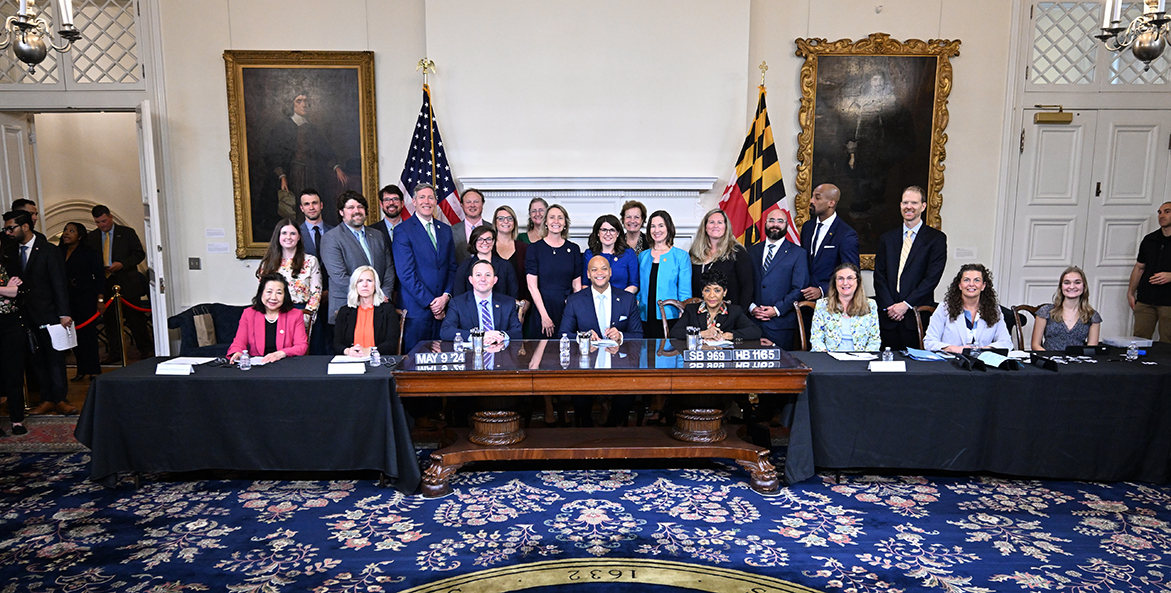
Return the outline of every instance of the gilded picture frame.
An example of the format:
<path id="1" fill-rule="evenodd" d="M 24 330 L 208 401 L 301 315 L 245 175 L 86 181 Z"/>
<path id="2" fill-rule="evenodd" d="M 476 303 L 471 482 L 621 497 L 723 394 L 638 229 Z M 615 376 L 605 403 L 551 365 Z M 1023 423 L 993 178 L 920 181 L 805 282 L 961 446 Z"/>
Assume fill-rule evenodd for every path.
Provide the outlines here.
<path id="1" fill-rule="evenodd" d="M 858 233 L 862 269 L 872 269 L 880 235 L 902 223 L 898 205 L 904 188 L 913 185 L 925 188 L 927 201 L 926 225 L 940 228 L 949 96 L 954 78 L 950 59 L 959 55 L 960 40 L 894 40 L 882 32 L 857 41 L 846 39 L 830 42 L 823 38 L 796 38 L 797 56 L 805 59 L 800 72 L 801 93 L 794 218 L 799 229 L 810 217 L 809 206 L 813 188 L 824 183 L 833 183 L 841 192 L 837 214 Z"/>
<path id="2" fill-rule="evenodd" d="M 323 216 L 328 224 L 337 224 L 336 197 L 344 190 L 357 190 L 369 199 L 377 193 L 376 119 L 373 52 L 226 50 L 223 55 L 226 69 L 231 157 L 238 259 L 263 257 L 277 222 L 282 218 L 303 219 L 297 202 L 302 189 L 317 189 L 323 204 Z"/>

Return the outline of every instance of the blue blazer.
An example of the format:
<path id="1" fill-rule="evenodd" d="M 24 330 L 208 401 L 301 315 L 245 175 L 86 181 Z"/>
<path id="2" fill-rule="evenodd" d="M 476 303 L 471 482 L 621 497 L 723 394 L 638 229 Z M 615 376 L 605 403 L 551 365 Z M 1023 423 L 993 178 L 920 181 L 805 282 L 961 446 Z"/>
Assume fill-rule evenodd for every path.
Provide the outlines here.
<path id="1" fill-rule="evenodd" d="M 780 245 L 767 272 L 762 268 L 766 242 L 759 242 L 749 247 L 748 252 L 753 264 L 755 281 L 754 303 L 758 306 L 773 306 L 778 310 L 778 316 L 763 322 L 757 321 L 763 330 L 779 331 L 796 328 L 796 315 L 792 304 L 802 300 L 801 290 L 809 285 L 807 253 L 804 249 L 785 240 Z"/>
<path id="2" fill-rule="evenodd" d="M 638 253 L 629 247 L 616 260 L 612 255 L 600 254 L 606 256 L 612 266 L 610 284 L 623 290 L 632 285 L 638 288 L 640 283 Z M 595 254 L 590 249 L 586 249 L 583 255 L 582 282 L 583 287 L 591 286 L 588 274 L 589 262 Z"/>
<path id="3" fill-rule="evenodd" d="M 599 327 L 594 305 L 595 294 L 592 285 L 568 297 L 559 332 L 572 335 L 579 331 L 593 331 L 602 337 L 603 331 Z M 635 295 L 611 286 L 611 300 L 609 305 L 610 325 L 622 332 L 624 339 L 641 339 L 643 335 L 643 324 L 638 315 Z"/>
<path id="4" fill-rule="evenodd" d="M 457 263 L 455 259 L 451 227 L 437 219 L 433 219 L 437 243 L 433 246 L 426 229 L 417 216 L 412 216 L 395 227 L 392 252 L 400 283 L 398 308 L 407 310 L 406 318 L 424 318 L 432 315 L 429 306 L 431 301 L 445 293 L 452 294 Z"/>
<path id="5" fill-rule="evenodd" d="M 466 338 L 471 329 L 480 327 L 480 317 L 474 291 L 469 291 L 452 298 L 441 326 L 440 335 L 441 340 L 452 341 L 457 332 L 463 332 Z M 510 340 L 521 340 L 522 331 L 515 299 L 498 293 L 492 293 L 493 311 L 493 326 L 496 330 L 503 331 L 508 335 Z"/>
<path id="6" fill-rule="evenodd" d="M 808 256 L 810 277 L 808 287 L 819 286 L 823 296 L 828 295 L 828 288 L 834 269 L 842 263 L 851 263 L 858 266 L 860 262 L 858 234 L 842 220 L 841 216 L 837 216 L 828 228 L 823 227 L 824 239 L 821 244 L 821 248 L 815 256 Z M 813 246 L 812 242 L 817 220 L 812 218 L 803 225 L 800 238 L 801 244 L 808 253 L 812 252 Z"/>
<path id="7" fill-rule="evenodd" d="M 685 251 L 673 246 L 660 260 L 656 288 L 656 300 L 673 299 L 683 301 L 692 297 L 692 268 L 689 254 Z M 639 254 L 639 264 L 640 290 L 637 295 L 641 318 L 644 322 L 648 319 L 647 302 L 650 284 L 650 275 L 653 262 L 652 251 L 648 248 Z M 666 308 L 665 314 L 668 319 L 677 319 L 682 313 L 672 308 Z M 657 303 L 649 303 L 649 306 L 657 309 Z"/>

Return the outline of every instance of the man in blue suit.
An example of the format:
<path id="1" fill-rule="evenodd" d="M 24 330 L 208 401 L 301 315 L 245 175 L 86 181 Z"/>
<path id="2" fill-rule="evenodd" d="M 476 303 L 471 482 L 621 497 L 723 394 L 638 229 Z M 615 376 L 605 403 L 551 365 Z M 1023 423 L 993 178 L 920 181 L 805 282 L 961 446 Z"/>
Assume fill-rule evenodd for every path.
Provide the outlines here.
<path id="1" fill-rule="evenodd" d="M 782 349 L 792 348 L 797 321 L 793 305 L 802 299 L 802 291 L 809 283 L 807 254 L 805 250 L 785 240 L 788 223 L 787 215 L 778 208 L 767 212 L 765 227 L 766 241 L 752 245 L 748 250 L 755 272 L 755 295 L 749 311 L 762 330 L 763 335 Z"/>
<path id="2" fill-rule="evenodd" d="M 616 290 L 610 285 L 611 271 L 610 263 L 603 255 L 593 256 L 588 264 L 587 273 L 592 288 L 569 295 L 567 300 L 559 332 L 575 336 L 577 332 L 591 332 L 591 340 L 602 338 L 612 340 L 620 345 L 627 339 L 641 339 L 644 335 L 636 296 L 624 290 Z M 615 395 L 606 426 L 625 425 L 634 399 L 634 395 Z M 593 397 L 589 396 L 573 396 L 576 425 L 586 427 L 593 426 L 592 417 Z M 598 351 L 598 366 L 607 366 L 610 357 L 617 352 L 617 347 L 612 347 L 614 351 Z"/>
<path id="3" fill-rule="evenodd" d="M 318 257 L 322 272 L 322 292 L 321 303 L 328 304 L 329 286 L 329 277 L 325 264 L 320 258 L 322 237 L 334 228 L 322 219 L 323 208 L 320 196 L 316 189 L 306 188 L 299 197 L 299 206 L 305 220 L 299 225 L 306 254 Z M 330 353 L 333 342 L 333 327 L 327 321 L 327 314 L 323 315 L 319 312 L 311 333 L 308 354 L 318 355 Z"/>
<path id="4" fill-rule="evenodd" d="M 398 308 L 407 310 L 404 331 L 404 350 L 410 352 L 420 341 L 440 339 L 441 322 L 445 315 L 453 290 L 456 265 L 451 227 L 435 218 L 437 199 L 434 188 L 428 184 L 420 184 L 414 190 L 415 214 L 394 229 L 392 252 L 400 284 Z"/>
<path id="5" fill-rule="evenodd" d="M 879 311 L 879 321 L 883 347 L 899 350 L 909 347 L 919 348 L 918 327 L 914 319 L 915 307 L 935 304 L 935 291 L 946 265 L 947 243 L 945 233 L 925 225 L 923 216 L 927 208 L 924 189 L 912 185 L 903 192 L 899 208 L 904 222 L 902 226 L 881 235 L 875 261 L 874 278 L 875 298 Z"/>
<path id="6" fill-rule="evenodd" d="M 828 287 L 834 270 L 843 263 L 860 264 L 858 234 L 836 215 L 836 207 L 840 198 L 839 188 L 831 184 L 822 184 L 814 188 L 810 202 L 810 218 L 801 229 L 801 244 L 808 253 L 808 264 L 810 276 L 809 285 L 802 290 L 804 300 L 815 301 L 828 293 Z"/>
<path id="7" fill-rule="evenodd" d="M 471 267 L 469 279 L 472 289 L 453 298 L 449 304 L 442 325 L 440 335 L 443 341 L 453 341 L 457 332 L 462 333 L 466 339 L 471 329 L 480 328 L 485 330 L 485 346 L 504 344 L 513 339 L 520 339 L 522 330 L 515 299 L 503 294 L 494 293 L 493 288 L 498 280 L 492 263 L 485 260 L 479 260 Z"/>

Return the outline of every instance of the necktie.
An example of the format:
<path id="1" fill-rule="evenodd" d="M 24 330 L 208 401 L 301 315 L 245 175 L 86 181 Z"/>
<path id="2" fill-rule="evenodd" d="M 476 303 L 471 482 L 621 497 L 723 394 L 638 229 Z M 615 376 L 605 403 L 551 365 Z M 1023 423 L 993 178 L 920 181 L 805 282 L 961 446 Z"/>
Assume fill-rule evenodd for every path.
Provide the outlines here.
<path id="1" fill-rule="evenodd" d="M 433 246 L 437 249 L 437 243 L 436 236 L 434 230 L 432 221 L 428 221 L 426 224 L 426 229 L 428 233 L 431 242 Z"/>
<path id="2" fill-rule="evenodd" d="M 765 258 L 764 265 L 764 269 L 766 273 L 769 270 L 775 254 L 776 244 L 770 244 L 768 247 L 768 251 Z"/>
<path id="3" fill-rule="evenodd" d="M 819 221 L 816 225 L 815 230 L 810 247 L 810 257 L 811 259 L 816 256 L 816 252 L 818 248 L 818 239 L 820 235 L 820 231 L 822 227 L 822 222 Z"/>
<path id="4" fill-rule="evenodd" d="M 489 302 L 485 300 L 480 301 L 481 311 L 481 328 L 486 331 L 491 331 L 494 329 L 493 324 L 492 313 L 489 307 Z"/>
<path id="5" fill-rule="evenodd" d="M 21 248 L 21 256 L 22 272 L 27 268 L 28 254 L 28 249 L 29 249 L 28 245 L 22 245 Z"/>
<path id="6" fill-rule="evenodd" d="M 598 319 L 599 330 L 603 336 L 609 325 L 609 317 L 606 313 L 606 309 L 605 294 L 600 294 L 596 296 L 597 303 L 596 312 Z"/>
<path id="7" fill-rule="evenodd" d="M 484 364 L 484 368 L 489 370 L 494 369 L 494 353 L 492 352 L 485 351 L 483 356 Z"/>
<path id="8" fill-rule="evenodd" d="M 315 253 L 320 254 L 320 250 L 321 232 L 320 226 L 313 226 L 313 235 L 314 249 Z"/>
<path id="9" fill-rule="evenodd" d="M 112 262 L 111 263 L 110 249 L 111 237 L 109 232 L 102 232 L 103 242 L 103 262 L 105 266 L 110 266 Z"/>
<path id="10" fill-rule="evenodd" d="M 904 230 L 904 238 L 901 250 L 897 274 L 896 287 L 896 292 L 901 292 L 901 276 L 909 253 L 913 243 L 913 233 L 909 230 Z"/>

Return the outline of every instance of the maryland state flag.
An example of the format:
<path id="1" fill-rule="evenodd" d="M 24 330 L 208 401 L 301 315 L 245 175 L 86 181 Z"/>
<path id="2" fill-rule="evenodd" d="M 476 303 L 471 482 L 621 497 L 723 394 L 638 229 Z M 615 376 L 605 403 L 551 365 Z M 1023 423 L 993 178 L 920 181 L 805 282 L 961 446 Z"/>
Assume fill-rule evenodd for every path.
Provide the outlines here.
<path id="1" fill-rule="evenodd" d="M 728 215 L 736 238 L 746 246 L 762 241 L 764 234 L 764 223 L 769 211 L 779 208 L 785 212 L 788 222 L 787 239 L 799 245 L 799 238 L 788 205 L 765 103 L 766 90 L 763 85 L 759 87 L 759 98 L 755 117 L 738 158 L 735 169 L 718 205 Z"/>

